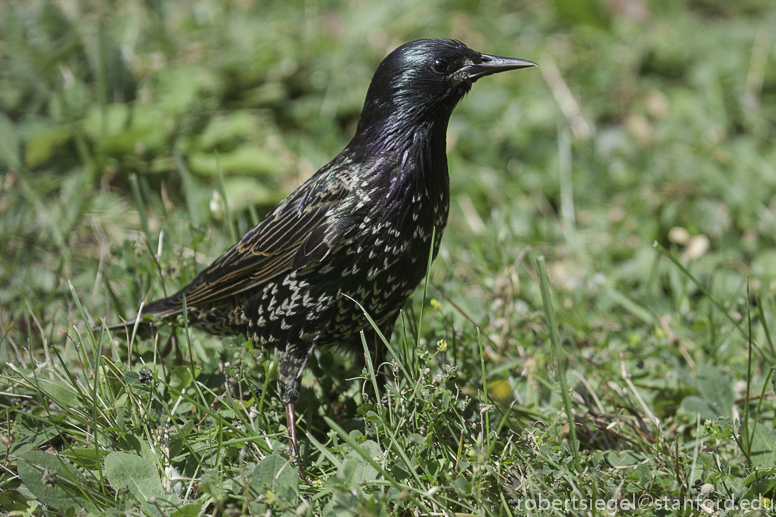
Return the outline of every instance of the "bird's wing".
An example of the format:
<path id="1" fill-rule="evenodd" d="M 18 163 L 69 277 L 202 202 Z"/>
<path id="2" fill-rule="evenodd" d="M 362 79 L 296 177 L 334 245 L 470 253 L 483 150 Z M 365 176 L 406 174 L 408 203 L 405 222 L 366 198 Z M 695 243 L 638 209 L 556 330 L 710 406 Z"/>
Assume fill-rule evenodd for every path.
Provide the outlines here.
<path id="1" fill-rule="evenodd" d="M 329 177 L 328 181 L 311 181 L 299 188 L 270 213 L 261 223 L 248 233 L 236 244 L 204 270 L 186 287 L 171 297 L 152 303 L 143 313 L 164 316 L 180 312 L 184 294 L 187 306 L 198 306 L 240 293 L 262 284 L 282 273 L 302 268 L 321 258 L 336 244 L 342 234 L 329 223 L 329 211 L 344 200 L 349 192 L 349 186 L 343 181 Z"/>

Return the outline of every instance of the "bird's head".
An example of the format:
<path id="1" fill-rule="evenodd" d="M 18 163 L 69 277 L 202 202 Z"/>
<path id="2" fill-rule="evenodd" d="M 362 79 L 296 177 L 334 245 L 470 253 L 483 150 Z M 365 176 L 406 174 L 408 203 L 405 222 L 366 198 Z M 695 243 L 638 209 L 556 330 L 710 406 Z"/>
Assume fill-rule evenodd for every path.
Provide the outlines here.
<path id="1" fill-rule="evenodd" d="M 471 49 L 459 41 L 442 39 L 423 39 L 410 42 L 399 47 L 389 54 L 378 67 L 372 79 L 358 126 L 357 133 L 376 131 L 382 132 L 397 127 L 401 128 L 431 122 L 441 122 L 445 124 L 456 105 L 468 92 L 475 81 L 484 76 L 505 71 L 536 66 L 532 61 L 488 55 Z"/>

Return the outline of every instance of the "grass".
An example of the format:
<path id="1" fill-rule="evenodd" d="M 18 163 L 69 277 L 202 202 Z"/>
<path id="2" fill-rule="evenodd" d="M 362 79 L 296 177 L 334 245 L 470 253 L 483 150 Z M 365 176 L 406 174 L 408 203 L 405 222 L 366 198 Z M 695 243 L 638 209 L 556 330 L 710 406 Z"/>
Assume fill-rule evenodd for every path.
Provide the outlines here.
<path id="1" fill-rule="evenodd" d="M 766 0 L 656 2 L 395 2 L 390 4 L 265 2 L 67 2 L 34 0 L 0 3 L 0 492 L 0 509 L 13 515 L 99 514 L 126 515 L 604 515 L 614 511 L 667 515 L 774 513 L 776 421 L 773 392 L 776 228 L 774 224 L 776 97 L 775 9 Z M 412 38 L 453 36 L 484 52 L 536 60 L 541 69 L 488 77 L 477 84 L 452 117 L 448 138 L 452 196 L 449 226 L 426 284 L 413 295 L 388 341 L 390 362 L 357 369 L 358 359 L 323 351 L 312 357 L 297 407 L 308 479 L 300 479 L 288 458 L 285 417 L 274 386 L 278 367 L 271 354 L 237 338 L 217 339 L 192 329 L 164 327 L 153 339 L 90 331 L 92 324 L 136 315 L 139 305 L 185 284 L 297 185 L 342 149 L 354 128 L 372 71 L 389 50 Z"/>

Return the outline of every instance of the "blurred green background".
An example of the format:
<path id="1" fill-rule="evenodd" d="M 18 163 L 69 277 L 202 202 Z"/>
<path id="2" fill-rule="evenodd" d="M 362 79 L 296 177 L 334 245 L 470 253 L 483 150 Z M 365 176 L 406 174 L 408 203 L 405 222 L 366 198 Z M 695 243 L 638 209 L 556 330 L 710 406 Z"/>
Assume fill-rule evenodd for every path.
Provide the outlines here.
<path id="1" fill-rule="evenodd" d="M 0 359 L 31 369 L 56 345 L 66 365 L 77 365 L 77 337 L 90 324 L 133 316 L 139 304 L 181 287 L 346 145 L 353 133 L 371 76 L 381 59 L 403 42 L 426 37 L 455 38 L 485 53 L 536 60 L 540 67 L 479 80 L 452 116 L 447 138 L 453 204 L 442 250 L 432 270 L 421 343 L 447 338 L 453 346 L 439 357 L 459 368 L 451 381 L 470 397 L 480 397 L 480 355 L 474 323 L 480 328 L 491 399 L 506 408 L 501 424 L 517 433 L 527 421 L 557 422 L 558 395 L 534 256 L 546 255 L 563 345 L 568 351 L 576 393 L 598 392 L 598 409 L 614 420 L 595 420 L 599 430 L 620 418 L 623 406 L 638 414 L 642 409 L 619 384 L 629 370 L 669 441 L 690 443 L 699 421 L 739 415 L 744 379 L 764 394 L 776 353 L 768 330 L 773 324 L 776 264 L 776 4 L 771 0 L 584 0 L 326 1 L 8 0 L 0 3 L 0 336 Z M 591 436 L 585 447 L 641 450 L 643 464 L 662 449 L 634 430 L 631 442 L 604 443 Z M 758 463 L 774 467 L 773 407 L 757 408 L 765 454 Z M 304 385 L 336 384 L 329 355 L 315 357 Z M 736 477 L 738 490 L 745 473 L 701 458 L 698 469 Z M 237 350 L 196 332 L 192 341 L 206 351 Z M 339 415 L 340 420 L 361 418 L 339 392 Z M 421 289 L 407 306 L 409 328 L 422 303 Z M 612 495 L 626 471 L 610 470 L 608 493 Z M 757 344 L 753 369 L 747 363 L 748 336 Z M 742 459 L 734 441 L 727 441 L 726 457 Z M 85 307 L 86 319 L 77 310 L 69 285 Z M 752 329 L 744 333 L 749 309 L 756 309 Z M 154 357 L 146 344 L 137 351 L 146 361 Z M 659 460 L 669 479 L 678 470 Z M 329 429 L 313 418 L 319 438 Z M 268 418 L 277 430 L 283 412 Z M 467 447 L 482 443 L 467 434 Z M 3 391 L 15 390 L 11 375 Z"/>

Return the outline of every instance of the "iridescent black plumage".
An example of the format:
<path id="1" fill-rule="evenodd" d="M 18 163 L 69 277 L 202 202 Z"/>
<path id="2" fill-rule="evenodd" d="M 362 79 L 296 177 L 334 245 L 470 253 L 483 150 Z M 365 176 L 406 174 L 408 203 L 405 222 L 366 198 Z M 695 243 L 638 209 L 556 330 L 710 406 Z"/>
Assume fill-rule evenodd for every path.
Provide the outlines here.
<path id="1" fill-rule="evenodd" d="M 481 54 L 456 41 L 432 39 L 413 41 L 394 50 L 379 66 L 371 82 L 356 132 L 348 147 L 281 203 L 256 227 L 174 296 L 151 303 L 142 312 L 160 317 L 182 313 L 182 299 L 185 294 L 190 324 L 220 336 L 244 333 L 261 346 L 275 347 L 279 362 L 279 392 L 285 406 L 294 450 L 296 445 L 293 407 L 299 392 L 301 374 L 314 347 L 337 345 L 361 349 L 359 331 L 374 332 L 354 300 L 366 309 L 385 335 L 389 336 L 399 311 L 425 274 L 429 253 L 437 254 L 448 214 L 449 184 L 445 147 L 447 125 L 452 111 L 480 76 L 536 65 L 532 62 Z"/>

